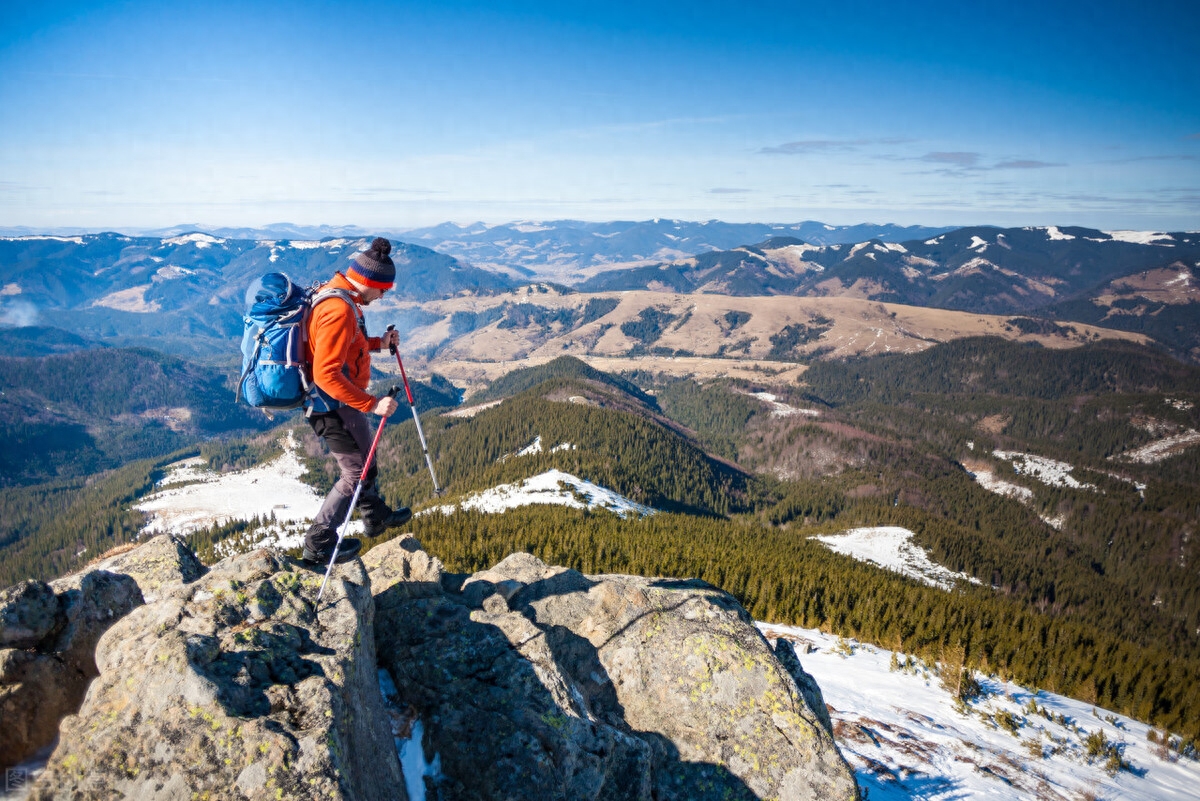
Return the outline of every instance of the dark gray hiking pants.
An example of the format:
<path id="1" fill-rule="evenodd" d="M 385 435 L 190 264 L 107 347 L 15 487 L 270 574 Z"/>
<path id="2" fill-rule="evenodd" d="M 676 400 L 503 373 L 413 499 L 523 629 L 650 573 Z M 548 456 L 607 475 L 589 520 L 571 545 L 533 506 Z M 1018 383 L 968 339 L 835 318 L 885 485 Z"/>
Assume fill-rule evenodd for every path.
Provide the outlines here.
<path id="1" fill-rule="evenodd" d="M 308 420 L 314 431 L 324 442 L 336 461 L 340 475 L 316 516 L 307 536 L 306 544 L 314 550 L 320 550 L 333 545 L 337 538 L 337 530 L 344 521 L 374 436 L 366 414 L 350 407 L 343 406 L 333 412 L 309 415 Z M 380 523 L 390 515 L 391 511 L 380 495 L 375 483 L 377 472 L 373 464 L 366 474 L 357 506 L 362 520 L 368 527 Z"/>

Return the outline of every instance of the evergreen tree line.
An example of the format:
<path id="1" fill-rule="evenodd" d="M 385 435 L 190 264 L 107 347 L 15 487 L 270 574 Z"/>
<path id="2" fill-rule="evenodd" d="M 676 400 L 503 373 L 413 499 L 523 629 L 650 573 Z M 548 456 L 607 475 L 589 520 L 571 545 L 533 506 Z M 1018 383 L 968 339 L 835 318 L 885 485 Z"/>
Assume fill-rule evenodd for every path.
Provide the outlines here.
<path id="1" fill-rule="evenodd" d="M 1086 353 L 1059 352 L 991 340 L 941 345 L 921 354 L 883 357 L 855 364 L 816 365 L 806 374 L 872 375 L 871 391 L 856 399 L 840 394 L 817 422 L 803 417 L 777 419 L 742 393 L 755 387 L 745 382 L 668 382 L 657 395 L 665 412 L 696 430 L 703 444 L 759 472 L 776 470 L 787 453 L 826 462 L 825 474 L 786 482 L 783 501 L 767 513 L 776 523 L 839 518 L 848 526 L 888 521 L 911 528 L 936 561 L 974 576 L 1034 608 L 1103 625 L 1137 642 L 1161 645 L 1181 654 L 1200 655 L 1200 575 L 1194 570 L 1200 551 L 1191 534 L 1200 520 L 1200 447 L 1155 465 L 1131 463 L 1119 455 L 1165 434 L 1149 430 L 1152 421 L 1179 430 L 1200 426 L 1200 398 L 1187 391 L 1197 371 L 1147 349 L 1122 344 L 1105 350 L 1096 367 Z M 991 456 L 995 448 L 1058 458 L 1075 466 L 1074 477 L 1091 488 L 1051 487 L 1032 477 L 1016 475 L 1012 462 Z M 1028 488 L 1033 498 L 1026 505 L 982 489 L 958 460 L 982 462 L 1001 479 Z M 1041 386 L 1046 371 L 1071 374 L 1076 382 L 1113 391 L 1048 398 L 1010 394 Z M 933 368 L 947 387 L 968 387 L 962 392 L 909 391 L 925 384 L 910 377 Z M 1062 531 L 1044 522 L 1054 517 Z"/>
<path id="2" fill-rule="evenodd" d="M 1197 519 L 1196 493 L 1176 492 L 1174 507 L 1155 503 L 1160 484 L 1152 484 L 1143 501 L 1130 484 L 1112 481 L 1111 494 L 1041 488 L 1034 509 L 982 489 L 934 440 L 849 439 L 862 466 L 811 479 L 781 482 L 764 475 L 750 477 L 707 457 L 699 448 L 640 413 L 547 400 L 545 396 L 596 395 L 595 387 L 561 379 L 541 385 L 467 421 L 426 416 L 425 429 L 440 479 L 452 495 L 514 482 L 553 466 L 611 488 L 639 502 L 660 508 L 709 514 L 757 513 L 773 525 L 801 527 L 822 522 L 845 528 L 889 523 L 910 528 L 935 561 L 975 577 L 1026 607 L 1100 627 L 1131 641 L 1200 657 L 1200 645 L 1193 633 L 1200 624 L 1199 579 L 1180 562 L 1163 527 Z M 845 448 L 846 438 L 801 418 L 769 418 L 765 405 L 718 382 L 700 387 L 687 380 L 658 389 L 663 410 L 694 428 L 730 442 L 762 422 L 794 432 L 814 432 Z M 380 453 L 380 483 L 390 501 L 418 505 L 431 500 L 431 487 L 413 425 L 406 421 L 388 428 Z M 330 459 L 316 456 L 309 461 L 323 491 L 336 479 Z M 1057 531 L 1038 518 L 1038 508 L 1067 510 L 1064 531 Z M 541 455 L 512 456 L 539 435 L 544 441 Z M 567 441 L 576 449 L 550 453 L 551 448 Z M 772 449 L 795 447 L 782 441 Z"/>
<path id="3" fill-rule="evenodd" d="M 638 401 L 621 395 L 605 396 L 592 386 L 568 379 L 554 379 L 466 420 L 427 414 L 422 422 L 441 484 L 452 495 L 514 482 L 555 467 L 616 491 L 637 502 L 663 509 L 722 515 L 749 509 L 753 503 L 755 478 L 707 456 L 699 447 L 643 414 L 566 401 L 567 396 L 587 394 L 634 407 Z M 432 488 L 413 423 L 402 420 L 387 427 L 378 453 L 379 483 L 387 498 L 396 503 L 414 504 L 430 498 Z M 336 476 L 330 459 L 316 455 L 307 462 L 318 490 L 330 488 Z M 541 435 L 543 453 L 519 457 L 514 454 L 530 444 Z M 567 442 L 575 447 L 550 454 L 552 447 Z M 547 394 L 563 400 L 547 400 Z"/>
<path id="4" fill-rule="evenodd" d="M 145 523 L 145 515 L 130 508 L 139 498 L 150 492 L 164 473 L 163 465 L 189 454 L 176 454 L 166 458 L 136 461 L 102 475 L 61 480 L 28 487 L 0 490 L 0 587 L 6 587 L 29 578 L 48 580 L 76 570 L 88 561 L 117 544 L 132 541 Z"/>

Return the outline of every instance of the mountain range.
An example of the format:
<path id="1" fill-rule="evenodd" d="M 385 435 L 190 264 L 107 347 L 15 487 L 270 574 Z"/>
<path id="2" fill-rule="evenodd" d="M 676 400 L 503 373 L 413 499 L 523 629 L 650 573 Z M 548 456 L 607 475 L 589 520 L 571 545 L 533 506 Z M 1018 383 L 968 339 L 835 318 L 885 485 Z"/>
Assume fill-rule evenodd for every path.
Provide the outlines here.
<path id="1" fill-rule="evenodd" d="M 219 348 L 241 333 L 246 290 L 263 273 L 281 270 L 302 286 L 325 281 L 368 243 L 368 239 L 279 240 L 261 239 L 227 239 L 205 233 L 192 232 L 170 237 L 132 237 L 111 233 L 70 236 L 29 236 L 0 239 L 0 310 L 8 324 L 31 325 L 40 322 L 90 338 L 120 341 L 124 344 L 148 344 L 192 354 L 205 349 L 205 340 L 216 340 Z M 394 295 L 419 301 L 463 292 L 487 292 L 512 286 L 510 278 L 463 263 L 419 245 L 396 242 L 391 255 L 399 270 Z"/>
<path id="2" fill-rule="evenodd" d="M 404 241 L 414 241 L 472 263 L 522 276 L 574 283 L 597 271 L 617 265 L 642 264 L 726 249 L 779 236 L 796 237 L 815 244 L 852 243 L 873 239 L 894 242 L 935 236 L 953 229 L 928 227 L 864 224 L 849 226 L 834 226 L 812 221 L 791 224 L 730 223 L 714 220 L 703 222 L 663 219 L 640 221 L 589 222 L 566 220 L 539 222 L 521 222 L 491 226 L 480 223 L 468 226 L 449 223 L 402 232 Z"/>
<path id="3" fill-rule="evenodd" d="M 1186 360 L 1200 360 L 1200 234 L 1189 233 L 1106 232 L 1074 227 L 926 229 L 890 226 L 760 225 L 655 220 L 638 223 L 533 223 L 486 227 L 448 224 L 403 234 L 448 252 L 400 240 L 394 244 L 399 277 L 396 292 L 370 310 L 372 315 L 389 312 L 402 330 L 431 329 L 436 347 L 494 324 L 513 334 L 551 322 L 559 312 L 545 300 L 566 290 L 562 285 L 516 304 L 530 313 L 483 319 L 480 304 L 471 302 L 471 319 L 436 304 L 457 297 L 485 299 L 534 282 L 530 275 L 553 275 L 575 285 L 582 310 L 573 324 L 586 325 L 612 298 L 610 294 L 584 311 L 588 295 L 644 290 L 681 296 L 848 298 L 917 307 L 1025 317 L 1019 333 L 1057 334 L 1064 328 L 1053 320 L 1072 321 L 1149 336 Z M 243 230 L 234 239 L 195 231 L 160 237 L 130 237 L 118 234 L 43 235 L 0 238 L 0 319 L 8 326 L 50 325 L 79 337 L 111 344 L 151 346 L 189 356 L 222 354 L 240 331 L 246 289 L 261 273 L 281 269 L 302 284 L 326 278 L 367 242 L 367 238 L 262 239 L 268 231 Z M 797 335 L 781 330 L 793 319 L 758 337 Z M 306 232 L 282 225 L 274 233 Z"/>
<path id="4" fill-rule="evenodd" d="M 1180 356 L 1196 361 L 1200 353 L 1200 233 L 1153 234 L 1050 227 L 1035 228 L 963 228 L 927 239 L 894 243 L 876 239 L 851 245 L 816 246 L 792 237 L 774 237 L 761 243 L 638 268 L 606 271 L 578 285 L 580 292 L 604 292 L 648 289 L 668 292 L 760 296 L 848 297 L 906 305 L 1005 315 L 1030 314 L 1046 319 L 1028 326 L 1052 327 L 1054 318 L 1149 334 Z"/>

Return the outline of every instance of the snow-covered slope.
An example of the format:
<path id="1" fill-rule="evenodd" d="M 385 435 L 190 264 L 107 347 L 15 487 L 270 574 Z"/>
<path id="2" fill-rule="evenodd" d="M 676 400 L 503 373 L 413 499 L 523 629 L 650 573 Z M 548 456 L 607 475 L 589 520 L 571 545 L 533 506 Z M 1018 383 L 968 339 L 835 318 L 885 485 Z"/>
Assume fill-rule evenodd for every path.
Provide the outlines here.
<path id="1" fill-rule="evenodd" d="M 929 585 L 949 590 L 953 588 L 956 581 L 963 580 L 978 584 L 978 580 L 965 574 L 954 572 L 931 561 L 924 550 L 911 542 L 914 532 L 896 525 L 853 529 L 839 534 L 814 537 L 834 551 L 884 568 L 921 581 Z"/>
<path id="2" fill-rule="evenodd" d="M 173 464 L 155 492 L 141 500 L 133 507 L 151 516 L 141 533 L 142 537 L 167 532 L 185 536 L 197 531 L 234 522 L 273 517 L 274 521 L 217 544 L 217 554 L 224 555 L 257 547 L 300 548 L 307 526 L 321 505 L 322 497 L 300 479 L 306 470 L 296 454 L 296 443 L 290 432 L 283 441 L 284 454 L 274 460 L 247 470 L 221 474 L 206 469 L 198 457 Z M 611 490 L 559 470 L 551 470 L 521 481 L 474 493 L 457 503 L 428 509 L 420 514 L 438 510 L 448 515 L 458 509 L 474 509 L 485 512 L 499 512 L 529 504 L 549 504 L 592 509 L 605 508 L 621 516 L 654 514 L 655 509 L 635 502 Z M 518 456 L 541 452 L 540 437 Z M 361 533 L 363 524 L 355 519 L 347 530 L 349 534 Z M 550 451 L 573 449 L 575 445 L 561 442 Z"/>
<path id="3" fill-rule="evenodd" d="M 267 546 L 283 549 L 300 547 L 308 524 L 321 505 L 322 497 L 300 478 L 306 471 L 296 452 L 297 445 L 290 431 L 283 441 L 284 454 L 274 460 L 247 470 L 221 474 L 206 469 L 199 458 L 188 459 L 170 466 L 168 475 L 158 484 L 160 488 L 133 507 L 150 515 L 150 519 L 140 534 L 141 538 L 167 532 L 185 536 L 196 531 L 233 522 L 274 517 L 275 522 L 254 529 L 237 538 L 237 550 Z M 234 542 L 217 544 L 218 554 L 227 555 Z M 362 531 L 362 524 L 354 520 L 347 531 L 352 534 Z"/>
<path id="4" fill-rule="evenodd" d="M 272 515 L 281 522 L 295 522 L 310 518 L 322 502 L 315 490 L 299 479 L 307 471 L 296 454 L 296 443 L 290 432 L 284 440 L 284 454 L 273 461 L 247 470 L 220 474 L 202 467 L 203 461 L 197 457 L 170 466 L 168 475 L 159 482 L 160 489 L 134 506 L 152 516 L 142 531 L 142 536 L 166 532 L 184 535 L 205 527 Z"/>
<path id="5" fill-rule="evenodd" d="M 1043 691 L 1036 694 L 1015 684 L 977 675 L 985 693 L 959 712 L 950 693 L 942 688 L 933 667 L 922 664 L 898 654 L 899 670 L 890 669 L 892 652 L 842 639 L 814 630 L 758 623 L 767 638 L 785 637 L 793 640 L 805 670 L 815 677 L 830 708 L 838 743 L 871 801 L 894 799 L 1080 799 L 1196 799 L 1200 785 L 1200 764 L 1149 742 L 1150 727 L 1091 705 Z M 1088 757 L 1087 738 L 1098 744 L 1095 732 L 1102 732 L 1106 742 L 1113 743 L 1129 767 L 1110 775 L 1105 769 L 1105 757 Z"/>
<path id="6" fill-rule="evenodd" d="M 458 503 L 436 507 L 428 511 L 438 510 L 448 515 L 459 509 L 466 510 L 472 509 L 492 513 L 532 504 L 548 504 L 590 509 L 605 508 L 623 517 L 630 514 L 643 515 L 654 514 L 655 509 L 632 501 L 613 491 L 559 470 L 553 469 L 516 483 L 502 485 L 473 494 Z"/>

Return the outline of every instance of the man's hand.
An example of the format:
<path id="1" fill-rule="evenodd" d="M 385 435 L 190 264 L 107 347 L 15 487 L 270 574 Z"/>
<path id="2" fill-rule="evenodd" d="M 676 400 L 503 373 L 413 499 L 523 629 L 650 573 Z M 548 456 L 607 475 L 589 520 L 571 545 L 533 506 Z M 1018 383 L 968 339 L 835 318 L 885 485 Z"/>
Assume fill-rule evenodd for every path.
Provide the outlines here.
<path id="1" fill-rule="evenodd" d="M 385 395 L 378 398 L 375 406 L 372 411 L 375 414 L 382 417 L 388 417 L 397 410 L 398 404 L 396 400 L 389 395 Z"/>
<path id="2" fill-rule="evenodd" d="M 399 343 L 399 334 L 395 329 L 389 330 L 381 337 L 381 348 L 389 348 L 397 347 Z"/>

